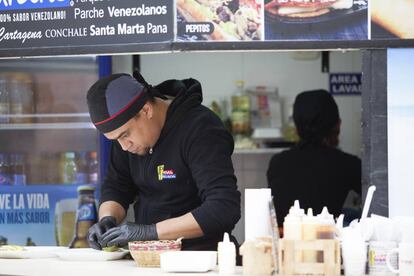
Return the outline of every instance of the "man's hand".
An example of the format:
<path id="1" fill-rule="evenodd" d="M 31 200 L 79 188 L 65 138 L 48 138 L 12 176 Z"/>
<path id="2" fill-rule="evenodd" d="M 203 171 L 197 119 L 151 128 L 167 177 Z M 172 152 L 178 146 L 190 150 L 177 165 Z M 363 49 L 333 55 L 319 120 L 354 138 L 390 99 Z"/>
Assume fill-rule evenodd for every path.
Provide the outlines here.
<path id="1" fill-rule="evenodd" d="M 111 229 L 104 234 L 103 234 L 100 245 L 103 247 L 108 247 L 113 246 L 122 247 L 126 245 L 130 241 L 158 240 L 158 236 L 156 226 L 155 224 L 148 225 L 136 224 L 127 222 L 127 223 L 117 227 Z"/>
<path id="2" fill-rule="evenodd" d="M 98 222 L 91 227 L 89 229 L 87 237 L 88 242 L 90 247 L 96 249 L 101 250 L 103 246 L 101 241 L 103 234 L 107 232 L 108 230 L 117 226 L 115 217 L 111 216 L 108 216 L 104 217 Z"/>

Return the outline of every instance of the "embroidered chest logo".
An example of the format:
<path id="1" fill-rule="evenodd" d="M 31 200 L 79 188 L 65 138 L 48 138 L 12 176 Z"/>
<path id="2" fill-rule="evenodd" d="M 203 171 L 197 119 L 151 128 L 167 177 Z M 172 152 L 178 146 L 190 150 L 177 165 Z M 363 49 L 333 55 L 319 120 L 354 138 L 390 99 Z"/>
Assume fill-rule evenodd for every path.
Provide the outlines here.
<path id="1" fill-rule="evenodd" d="M 166 166 L 162 165 L 158 165 L 157 168 L 158 180 L 161 181 L 164 179 L 175 179 L 176 177 L 176 175 L 173 169 L 169 169 L 167 170 L 163 168 Z"/>

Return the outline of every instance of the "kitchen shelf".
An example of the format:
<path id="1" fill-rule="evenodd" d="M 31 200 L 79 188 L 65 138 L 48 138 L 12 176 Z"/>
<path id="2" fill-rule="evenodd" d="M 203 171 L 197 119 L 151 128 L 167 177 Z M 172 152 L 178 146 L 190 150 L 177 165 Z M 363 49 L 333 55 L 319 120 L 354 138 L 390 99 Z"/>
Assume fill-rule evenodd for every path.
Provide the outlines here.
<path id="1" fill-rule="evenodd" d="M 46 129 L 95 129 L 94 125 L 92 123 L 84 122 L 68 122 L 70 123 L 64 122 L 66 123 L 30 123 L 8 124 L 0 124 L 0 130 L 32 130 L 37 129 L 35 130 Z"/>
<path id="2" fill-rule="evenodd" d="M 54 57 L 53 59 L 47 58 L 28 58 L 21 62 L 21 60 L 9 59 L 11 60 L 2 60 L 0 67 L 0 71 L 6 72 L 9 71 L 16 71 L 16 69 L 22 72 L 33 72 L 34 70 L 38 72 L 41 71 L 48 73 L 52 71 L 55 72 L 67 72 L 68 70 L 72 71 L 83 72 L 90 72 L 96 69 L 96 56 L 84 56 L 82 57 Z"/>
<path id="3" fill-rule="evenodd" d="M 4 115 L 0 116 L 0 118 L 18 119 L 31 118 L 35 118 L 38 120 L 42 120 L 46 121 L 51 119 L 56 120 L 68 120 L 68 118 L 75 118 L 77 121 L 67 122 L 49 122 L 27 123 L 4 123 L 0 124 L 0 130 L 20 130 L 43 129 L 95 129 L 94 125 L 89 121 L 89 113 L 54 113 L 52 114 L 30 114 L 8 115 Z"/>
<path id="4" fill-rule="evenodd" d="M 87 113 L 38 113 L 34 114 L 16 114 L 4 115 L 0 115 L 0 119 L 3 118 L 72 118 L 89 118 L 89 114 Z"/>

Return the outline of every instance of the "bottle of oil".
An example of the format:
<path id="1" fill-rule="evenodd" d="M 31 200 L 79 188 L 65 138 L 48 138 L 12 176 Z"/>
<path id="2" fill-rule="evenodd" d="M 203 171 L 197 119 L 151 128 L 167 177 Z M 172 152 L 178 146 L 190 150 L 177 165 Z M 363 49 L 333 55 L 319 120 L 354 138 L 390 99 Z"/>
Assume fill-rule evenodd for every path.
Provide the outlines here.
<path id="1" fill-rule="evenodd" d="M 93 186 L 79 186 L 77 190 L 78 192 L 78 208 L 76 216 L 76 224 L 75 233 L 73 238 L 69 245 L 70 248 L 88 248 L 87 235 L 89 228 L 97 222 L 97 211 L 95 203 L 95 199 L 94 195 L 95 189 Z"/>
<path id="2" fill-rule="evenodd" d="M 62 155 L 61 166 L 61 177 L 63 184 L 72 184 L 76 183 L 77 166 L 75 160 L 75 153 L 73 152 L 66 152 Z"/>
<path id="3" fill-rule="evenodd" d="M 285 141 L 292 142 L 297 142 L 299 141 L 299 137 L 297 133 L 296 127 L 293 118 L 293 108 L 291 107 L 289 111 L 289 115 L 287 124 L 284 126 L 283 131 L 283 136 Z"/>
<path id="4" fill-rule="evenodd" d="M 250 118 L 249 114 L 250 110 L 250 103 L 248 95 L 244 92 L 244 81 L 238 80 L 236 83 L 236 90 L 234 94 L 231 98 L 232 108 L 231 118 L 232 122 L 232 131 L 234 135 L 244 135 L 248 134 L 250 126 Z"/>

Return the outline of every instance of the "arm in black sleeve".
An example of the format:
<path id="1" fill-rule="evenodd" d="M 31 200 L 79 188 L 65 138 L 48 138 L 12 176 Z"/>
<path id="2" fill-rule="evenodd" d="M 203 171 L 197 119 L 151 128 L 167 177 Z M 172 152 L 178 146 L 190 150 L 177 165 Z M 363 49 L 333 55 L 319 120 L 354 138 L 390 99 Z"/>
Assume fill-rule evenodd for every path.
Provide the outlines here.
<path id="1" fill-rule="evenodd" d="M 202 202 L 201 206 L 192 211 L 192 214 L 203 231 L 204 235 L 207 236 L 225 232 L 230 232 L 239 219 L 241 214 L 240 205 L 240 193 L 237 189 L 236 179 L 234 173 L 231 157 L 234 147 L 234 142 L 232 137 L 228 131 L 222 126 L 207 127 L 197 135 L 189 146 L 187 154 L 188 164 L 198 188 L 199 195 Z"/>
<path id="2" fill-rule="evenodd" d="M 113 142 L 112 145 L 108 165 L 108 170 L 106 175 L 102 184 L 101 191 L 100 204 L 107 201 L 114 201 L 122 205 L 126 212 L 131 203 L 133 202 L 135 197 L 137 194 L 137 188 L 132 181 L 130 174 L 129 168 L 128 153 L 123 151 L 117 142 Z"/>

